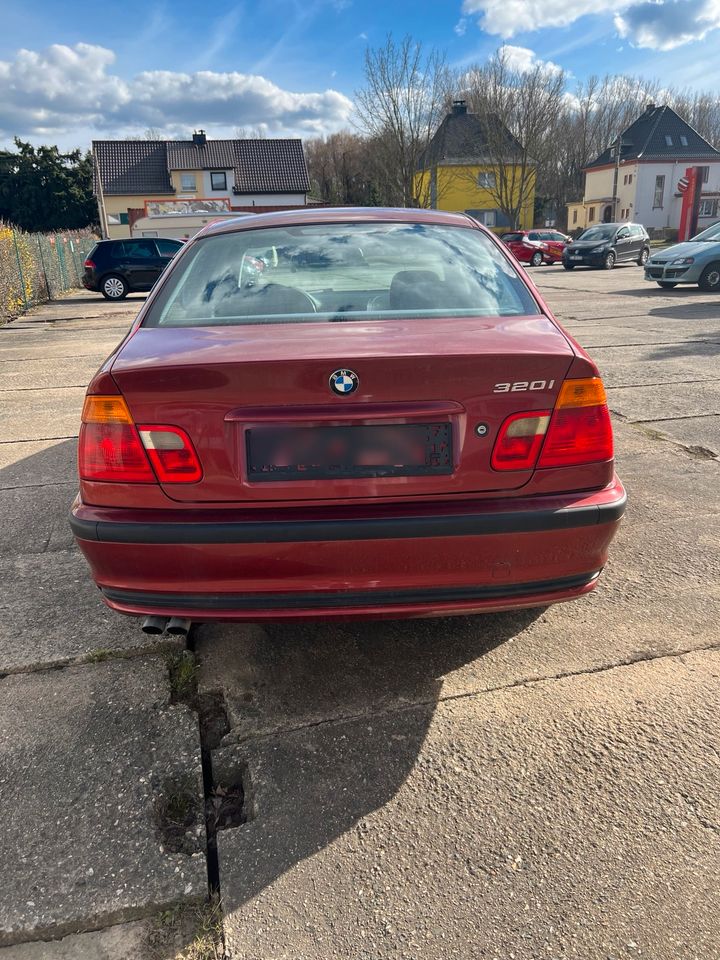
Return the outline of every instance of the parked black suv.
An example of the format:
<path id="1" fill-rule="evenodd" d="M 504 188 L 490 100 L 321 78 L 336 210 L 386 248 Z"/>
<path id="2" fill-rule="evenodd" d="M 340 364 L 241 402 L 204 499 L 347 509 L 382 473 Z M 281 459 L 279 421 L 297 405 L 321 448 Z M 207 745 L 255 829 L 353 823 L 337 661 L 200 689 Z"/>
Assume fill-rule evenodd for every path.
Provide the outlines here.
<path id="1" fill-rule="evenodd" d="M 587 229 L 563 250 L 563 266 L 570 271 L 576 266 L 589 266 L 611 270 L 617 262 L 634 262 L 642 266 L 648 259 L 650 250 L 648 234 L 642 225 L 631 223 L 601 223 Z"/>
<path id="2" fill-rule="evenodd" d="M 115 301 L 123 299 L 131 292 L 150 290 L 166 266 L 183 246 L 183 241 L 161 238 L 140 238 L 136 239 L 100 240 L 90 253 L 84 263 L 83 286 L 88 290 L 101 292 L 106 299 Z"/>

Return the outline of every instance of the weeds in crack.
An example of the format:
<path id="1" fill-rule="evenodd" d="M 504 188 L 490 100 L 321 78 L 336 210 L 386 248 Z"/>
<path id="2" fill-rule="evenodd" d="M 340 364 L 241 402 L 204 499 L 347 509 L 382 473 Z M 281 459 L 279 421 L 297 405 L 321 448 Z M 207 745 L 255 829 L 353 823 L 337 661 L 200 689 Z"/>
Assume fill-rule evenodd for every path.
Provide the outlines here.
<path id="1" fill-rule="evenodd" d="M 196 710 L 197 690 L 198 666 L 193 653 L 188 649 L 168 655 L 167 660 L 170 689 L 170 704 L 183 703 Z"/>
<path id="2" fill-rule="evenodd" d="M 148 935 L 143 960 L 194 960 L 224 960 L 225 956 L 223 933 L 223 917 L 219 896 L 212 896 L 205 903 L 198 905 L 179 905 L 160 914 L 155 929 Z"/>

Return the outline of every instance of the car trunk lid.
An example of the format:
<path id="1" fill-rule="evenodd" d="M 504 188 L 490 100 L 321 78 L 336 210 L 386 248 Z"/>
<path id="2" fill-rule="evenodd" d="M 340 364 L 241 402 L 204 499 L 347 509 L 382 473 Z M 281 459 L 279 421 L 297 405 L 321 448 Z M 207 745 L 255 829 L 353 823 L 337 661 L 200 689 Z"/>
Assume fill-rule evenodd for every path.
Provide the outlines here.
<path id="1" fill-rule="evenodd" d="M 562 332 L 545 316 L 356 321 L 339 324 L 318 323 L 138 329 L 119 352 L 111 371 L 137 424 L 169 424 L 186 430 L 203 465 L 203 479 L 194 484 L 164 484 L 164 492 L 177 502 L 330 501 L 345 499 L 446 495 L 515 489 L 527 483 L 533 471 L 493 471 L 490 460 L 494 441 L 505 418 L 520 411 L 549 410 L 575 354 Z M 338 371 L 347 371 L 348 394 L 333 393 L 329 378 Z"/>

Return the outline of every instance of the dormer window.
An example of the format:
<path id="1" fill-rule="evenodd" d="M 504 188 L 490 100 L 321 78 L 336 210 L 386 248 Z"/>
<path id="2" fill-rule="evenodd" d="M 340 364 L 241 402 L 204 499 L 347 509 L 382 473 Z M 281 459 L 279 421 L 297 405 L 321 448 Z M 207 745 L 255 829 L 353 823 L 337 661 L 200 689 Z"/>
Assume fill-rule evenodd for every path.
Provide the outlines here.
<path id="1" fill-rule="evenodd" d="M 682 135 L 680 135 L 680 142 L 683 147 L 687 147 L 688 145 L 688 141 L 686 136 Z"/>
<path id="2" fill-rule="evenodd" d="M 668 147 L 672 147 L 673 145 L 673 140 L 672 136 L 668 135 L 665 135 L 665 142 Z"/>

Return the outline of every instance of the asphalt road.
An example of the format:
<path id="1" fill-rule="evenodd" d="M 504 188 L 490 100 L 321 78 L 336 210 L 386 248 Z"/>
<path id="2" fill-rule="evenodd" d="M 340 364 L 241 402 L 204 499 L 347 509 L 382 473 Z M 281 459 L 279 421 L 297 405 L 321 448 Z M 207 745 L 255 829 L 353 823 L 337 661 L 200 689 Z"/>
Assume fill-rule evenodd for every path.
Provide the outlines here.
<path id="1" fill-rule="evenodd" d="M 225 948 L 237 960 L 512 958 L 711 960 L 720 956 L 720 751 L 720 548 L 720 300 L 693 289 L 664 291 L 644 283 L 636 266 L 605 273 L 547 267 L 531 273 L 564 325 L 597 360 L 609 389 L 621 473 L 631 504 L 599 588 L 582 600 L 540 611 L 472 618 L 325 626 L 202 626 L 194 638 L 201 706 L 216 710 L 202 731 L 216 786 L 215 803 L 243 786 L 245 823 L 217 834 Z M 0 330 L 0 610 L 0 788 L 5 813 L 0 852 L 0 960 L 169 958 L 198 947 L 192 923 L 205 890 L 199 730 L 195 712 L 172 696 L 164 658 L 178 654 L 177 641 L 150 642 L 133 624 L 104 610 L 68 534 L 65 517 L 74 489 L 74 441 L 84 385 L 127 326 L 138 302 L 110 305 L 81 293 Z M 168 833 L 166 813 L 183 797 L 183 835 Z"/>

